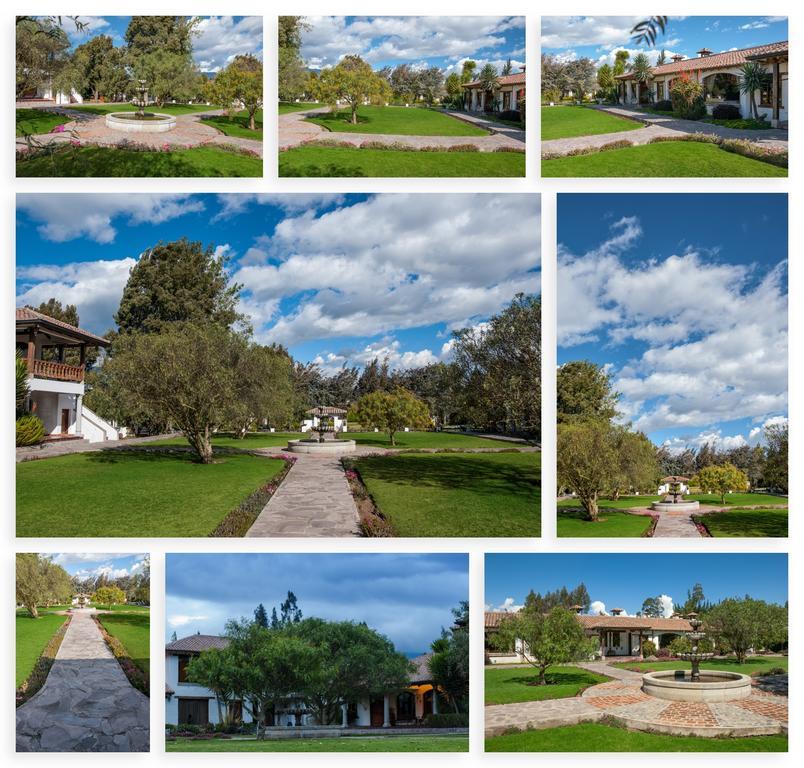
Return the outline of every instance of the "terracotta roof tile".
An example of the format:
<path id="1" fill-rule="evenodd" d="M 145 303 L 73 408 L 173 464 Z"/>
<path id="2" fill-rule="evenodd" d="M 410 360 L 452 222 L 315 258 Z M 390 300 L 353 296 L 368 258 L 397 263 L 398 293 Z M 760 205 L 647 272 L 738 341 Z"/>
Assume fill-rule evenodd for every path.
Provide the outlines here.
<path id="1" fill-rule="evenodd" d="M 515 73 L 515 74 L 499 76 L 497 81 L 501 85 L 513 85 L 520 84 L 525 85 L 526 81 L 526 76 L 525 72 Z M 476 80 L 462 85 L 466 88 L 479 87 L 480 85 L 480 81 Z"/>
<path id="2" fill-rule="evenodd" d="M 183 638 L 181 638 L 166 645 L 166 651 L 169 653 L 199 653 L 205 650 L 215 648 L 224 648 L 228 646 L 229 642 L 228 638 L 220 636 L 216 636 L 196 634 Z"/>
<path id="3" fill-rule="evenodd" d="M 109 343 L 107 339 L 80 328 L 71 325 L 65 322 L 51 317 L 27 307 L 18 307 L 16 310 L 16 322 L 25 324 L 37 322 L 70 332 L 77 336 L 85 337 L 87 341 L 93 341 L 100 346 L 107 346 Z"/>
<path id="4" fill-rule="evenodd" d="M 577 619 L 587 629 L 652 629 L 662 631 L 692 631 L 692 627 L 687 620 L 680 618 L 654 618 L 642 617 L 590 615 L 580 614 Z M 495 629 L 499 627 L 501 622 L 505 617 L 514 615 L 510 612 L 485 612 L 485 629 Z"/>

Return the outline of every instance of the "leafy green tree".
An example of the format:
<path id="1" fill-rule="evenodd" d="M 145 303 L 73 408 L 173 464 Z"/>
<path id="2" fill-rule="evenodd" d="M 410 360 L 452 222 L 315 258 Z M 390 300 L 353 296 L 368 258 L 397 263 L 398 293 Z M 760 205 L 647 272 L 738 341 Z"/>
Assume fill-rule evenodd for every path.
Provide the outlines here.
<path id="1" fill-rule="evenodd" d="M 218 713 L 218 722 L 226 723 L 228 719 L 230 710 L 229 704 L 235 699 L 235 671 L 232 661 L 233 652 L 228 648 L 211 648 L 192 658 L 187 666 L 187 680 L 203 686 L 212 691 L 215 695 Z"/>
<path id="2" fill-rule="evenodd" d="M 594 653 L 593 643 L 586 636 L 582 626 L 573 612 L 561 607 L 555 607 L 546 614 L 526 609 L 503 619 L 498 630 L 491 638 L 492 644 L 500 650 L 507 650 L 514 647 L 515 642 L 520 641 L 522 655 L 526 662 L 538 670 L 538 684 L 544 686 L 547 682 L 545 674 L 549 666 L 587 660 Z"/>
<path id="3" fill-rule="evenodd" d="M 322 71 L 317 82 L 316 99 L 334 107 L 342 101 L 350 107 L 350 123 L 358 124 L 358 108 L 365 103 L 379 103 L 390 99 L 391 90 L 387 81 L 373 70 L 370 65 L 357 55 L 347 55 L 335 66 Z"/>
<path id="4" fill-rule="evenodd" d="M 788 477 L 788 423 L 776 424 L 768 425 L 765 429 L 765 436 L 767 444 L 767 456 L 763 472 L 763 480 L 770 488 L 787 493 L 789 484 Z"/>
<path id="5" fill-rule="evenodd" d="M 268 626 L 268 617 L 267 612 L 263 604 L 261 602 L 254 612 L 254 619 L 255 623 L 262 627 L 267 628 Z"/>
<path id="6" fill-rule="evenodd" d="M 52 562 L 50 558 L 37 553 L 16 553 L 16 588 L 15 597 L 17 604 L 24 606 L 32 618 L 39 618 L 38 606 L 57 604 L 68 601 L 72 594 L 72 581 L 64 569 Z"/>
<path id="7" fill-rule="evenodd" d="M 398 387 L 394 392 L 377 391 L 359 398 L 355 406 L 355 412 L 358 420 L 362 425 L 378 429 L 388 434 L 391 445 L 395 445 L 395 434 L 406 426 L 412 429 L 427 429 L 431 423 L 428 409 L 425 403 L 410 392 Z"/>
<path id="8" fill-rule="evenodd" d="M 564 586 L 557 590 L 547 592 L 543 595 L 539 592 L 530 591 L 526 597 L 524 605 L 527 610 L 545 614 L 555 607 L 571 609 L 575 606 L 580 606 L 583 611 L 588 611 L 591 603 L 591 598 L 584 583 L 581 583 L 570 591 Z"/>
<path id="9" fill-rule="evenodd" d="M 456 713 L 468 711 L 469 695 L 469 635 L 468 628 L 458 628 L 450 631 L 444 630 L 441 637 L 432 643 L 431 648 L 433 652 L 428 664 L 436 691 L 445 697 Z"/>
<path id="10" fill-rule="evenodd" d="M 461 77 L 457 72 L 452 72 L 445 80 L 445 89 L 448 96 L 453 99 L 462 98 L 463 93 Z"/>
<path id="11" fill-rule="evenodd" d="M 636 82 L 647 87 L 653 76 L 650 61 L 645 53 L 639 52 L 634 58 L 631 72 Z"/>
<path id="12" fill-rule="evenodd" d="M 616 82 L 614 78 L 614 73 L 611 66 L 606 63 L 599 68 L 597 72 L 597 83 L 606 96 L 611 96 L 612 92 L 615 90 Z"/>
<path id="13" fill-rule="evenodd" d="M 662 48 L 658 57 L 657 56 L 656 67 L 664 65 L 667 61 L 666 51 Z"/>
<path id="14" fill-rule="evenodd" d="M 696 582 L 691 589 L 687 591 L 687 595 L 684 603 L 674 605 L 674 612 L 685 616 L 694 613 L 701 614 L 707 612 L 712 606 L 706 599 L 703 586 Z"/>
<path id="15" fill-rule="evenodd" d="M 52 17 L 18 17 L 15 27 L 16 87 L 16 95 L 18 99 L 53 81 L 69 60 L 70 41 L 67 34 L 56 19 Z"/>
<path id="16" fill-rule="evenodd" d="M 132 16 L 125 32 L 125 39 L 129 52 L 133 57 L 159 51 L 181 55 L 189 59 L 193 49 L 193 37 L 198 34 L 198 27 L 202 17 L 168 16 L 152 15 L 154 16 Z"/>
<path id="17" fill-rule="evenodd" d="M 557 418 L 559 423 L 577 420 L 593 419 L 610 420 L 617 416 L 616 405 L 620 393 L 613 392 L 610 376 L 602 367 L 588 361 L 572 361 L 559 366 L 557 373 Z"/>
<path id="18" fill-rule="evenodd" d="M 711 608 L 705 617 L 705 628 L 715 641 L 724 645 L 734 653 L 739 664 L 743 664 L 750 651 L 757 652 L 775 643 L 786 643 L 788 633 L 787 608 L 772 604 L 746 596 L 742 598 L 728 598 Z"/>
<path id="19" fill-rule="evenodd" d="M 278 20 L 278 91 L 279 99 L 284 101 L 291 100 L 301 95 L 305 92 L 308 81 L 308 74 L 300 53 L 303 32 L 309 30 L 312 26 L 301 16 L 280 16 Z"/>
<path id="20" fill-rule="evenodd" d="M 251 54 L 237 55 L 228 66 L 216 75 L 210 86 L 215 101 L 219 103 L 227 109 L 241 108 L 246 111 L 248 118 L 248 125 L 251 130 L 257 130 L 256 119 L 256 112 L 263 106 L 263 66 L 261 61 Z"/>
<path id="21" fill-rule="evenodd" d="M 225 254 L 219 255 L 211 244 L 205 248 L 200 242 L 182 238 L 175 241 L 158 244 L 141 255 L 132 270 L 123 292 L 115 319 L 121 334 L 136 332 L 154 333 L 163 330 L 165 325 L 178 322 L 207 323 L 230 327 L 243 320 L 237 309 L 241 286 L 231 281 L 227 271 L 230 259 Z"/>
<path id="22" fill-rule="evenodd" d="M 739 83 L 740 92 L 749 95 L 750 114 L 752 118 L 759 119 L 759 115 L 755 97 L 755 93 L 762 90 L 767 87 L 772 78 L 771 74 L 766 71 L 761 63 L 756 61 L 745 62 L 740 68 Z"/>
<path id="23" fill-rule="evenodd" d="M 499 86 L 499 75 L 496 68 L 493 64 L 487 62 L 481 69 L 477 78 L 482 91 L 494 94 L 497 90 Z"/>
<path id="24" fill-rule="evenodd" d="M 704 493 L 712 493 L 720 496 L 721 504 L 725 504 L 726 493 L 737 491 L 743 492 L 749 487 L 748 479 L 744 472 L 738 469 L 733 464 L 727 463 L 722 465 L 712 465 L 702 468 L 693 479 L 694 483 L 699 486 Z"/>
<path id="25" fill-rule="evenodd" d="M 123 604 L 126 600 L 126 596 L 122 589 L 116 586 L 109 585 L 101 587 L 95 591 L 91 598 L 92 602 L 98 605 L 106 605 L 110 610 L 113 604 Z"/>
<path id="26" fill-rule="evenodd" d="M 199 80 L 201 76 L 190 58 L 182 54 L 165 49 L 156 49 L 140 56 L 134 63 L 135 78 L 145 80 L 149 95 L 160 107 L 171 98 L 184 103 L 195 97 L 199 90 Z"/>
<path id="27" fill-rule="evenodd" d="M 282 629 L 298 623 L 302 621 L 303 617 L 302 610 L 298 607 L 297 598 L 294 592 L 289 590 L 285 599 L 280 606 L 280 614 L 277 619 L 275 608 L 272 612 L 271 629 Z"/>
<path id="28" fill-rule="evenodd" d="M 103 65 L 114 49 L 112 38 L 106 35 L 97 35 L 85 43 L 77 47 L 73 53 L 72 60 L 73 64 L 78 66 L 81 72 L 80 83 L 75 84 L 76 90 L 88 92 L 93 100 L 98 100 L 102 93 L 100 88 Z"/>
<path id="29" fill-rule="evenodd" d="M 623 74 L 626 70 L 628 61 L 630 57 L 630 53 L 626 50 L 618 50 L 615 54 L 615 59 L 613 67 L 613 72 L 614 76 Z"/>
<path id="30" fill-rule="evenodd" d="M 670 99 L 672 104 L 674 116 L 685 119 L 698 120 L 706 115 L 706 105 L 703 93 L 703 86 L 686 72 L 682 72 L 673 82 L 670 88 Z"/>
<path id="31" fill-rule="evenodd" d="M 615 451 L 617 456 L 617 467 L 611 474 L 609 492 L 615 500 L 622 494 L 632 490 L 637 493 L 648 491 L 655 491 L 660 472 L 656 448 L 644 433 L 631 431 L 623 426 L 614 426 Z"/>
<path id="32" fill-rule="evenodd" d="M 474 60 L 470 60 L 463 61 L 460 78 L 462 83 L 467 83 L 474 80 L 477 64 Z"/>
<path id="33" fill-rule="evenodd" d="M 653 618 L 658 618 L 664 616 L 664 607 L 660 597 L 648 597 L 643 602 L 641 610 L 641 614 L 646 617 Z"/>

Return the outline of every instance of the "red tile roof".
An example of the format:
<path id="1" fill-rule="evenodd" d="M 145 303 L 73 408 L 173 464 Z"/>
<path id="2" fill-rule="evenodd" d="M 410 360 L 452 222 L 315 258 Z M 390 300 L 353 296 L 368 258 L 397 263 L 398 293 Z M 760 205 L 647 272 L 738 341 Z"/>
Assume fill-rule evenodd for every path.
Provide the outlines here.
<path id="1" fill-rule="evenodd" d="M 498 79 L 498 83 L 500 86 L 521 84 L 521 85 L 525 85 L 526 81 L 526 75 L 524 71 L 515 74 L 499 76 Z M 481 86 L 480 81 L 476 80 L 463 84 L 463 88 L 476 88 Z"/>
<path id="2" fill-rule="evenodd" d="M 429 667 L 429 662 L 433 653 L 425 653 L 410 660 L 415 665 L 415 671 L 410 674 L 410 679 L 411 683 L 420 683 L 431 682 L 433 677 Z"/>
<path id="3" fill-rule="evenodd" d="M 229 639 L 225 637 L 196 634 L 183 638 L 181 638 L 166 645 L 166 651 L 169 653 L 197 653 L 214 648 L 221 649 L 227 647 L 229 643 Z"/>
<path id="4" fill-rule="evenodd" d="M 659 631 L 671 631 L 688 632 L 693 630 L 687 619 L 677 618 L 659 618 L 616 616 L 607 616 L 579 614 L 578 619 L 585 629 L 651 629 Z M 485 612 L 485 629 L 497 629 L 504 618 L 513 615 L 511 612 Z"/>
<path id="5" fill-rule="evenodd" d="M 108 340 L 90 332 L 49 316 L 27 307 L 16 308 L 16 323 L 23 327 L 38 324 L 58 330 L 63 330 L 87 342 L 95 344 L 99 346 L 108 346 Z"/>
<path id="6" fill-rule="evenodd" d="M 683 72 L 692 72 L 702 70 L 740 66 L 748 60 L 776 54 L 786 54 L 788 50 L 788 40 L 773 43 L 699 57 L 689 58 L 676 62 L 672 62 L 652 68 L 653 76 Z M 632 72 L 615 76 L 619 79 L 624 80 L 633 78 Z"/>

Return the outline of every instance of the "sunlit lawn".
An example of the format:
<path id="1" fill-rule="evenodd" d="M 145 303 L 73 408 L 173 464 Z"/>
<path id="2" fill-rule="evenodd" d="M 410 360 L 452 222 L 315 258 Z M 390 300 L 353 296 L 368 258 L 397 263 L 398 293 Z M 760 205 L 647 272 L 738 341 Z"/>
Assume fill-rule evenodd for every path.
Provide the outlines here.
<path id="1" fill-rule="evenodd" d="M 562 138 L 604 134 L 609 133 L 634 130 L 644 127 L 642 123 L 595 109 L 582 106 L 558 106 L 552 107 L 546 106 L 541 108 L 541 137 L 543 141 Z"/>
<path id="2" fill-rule="evenodd" d="M 487 131 L 464 121 L 432 109 L 413 107 L 379 106 L 363 106 L 358 109 L 358 124 L 351 124 L 351 110 L 343 110 L 316 114 L 305 119 L 335 132 L 346 132 L 430 136 L 483 136 L 488 135 Z"/>
<path id="3" fill-rule="evenodd" d="M 313 102 L 299 103 L 293 102 L 280 102 L 278 105 L 278 114 L 281 115 L 315 108 L 323 106 L 319 103 Z"/>
<path id="4" fill-rule="evenodd" d="M 576 537 L 580 538 L 595 537 L 641 537 L 650 527 L 653 519 L 648 515 L 636 515 L 614 509 L 601 509 L 597 521 L 589 521 L 584 511 L 578 508 L 574 509 L 559 508 L 557 512 L 557 536 L 562 537 Z"/>
<path id="5" fill-rule="evenodd" d="M 150 612 L 115 612 L 110 614 L 101 614 L 97 617 L 108 633 L 120 641 L 136 665 L 145 672 L 149 672 L 150 644 Z"/>
<path id="6" fill-rule="evenodd" d="M 578 696 L 584 689 L 596 684 L 605 682 L 610 678 L 576 667 L 564 667 L 558 666 L 549 668 L 546 674 L 547 684 L 538 686 L 538 670 L 531 667 L 495 668 L 485 668 L 485 704 L 489 705 L 531 701 L 538 701 Z"/>
<path id="7" fill-rule="evenodd" d="M 21 108 L 16 110 L 16 136 L 41 134 L 48 133 L 55 127 L 70 122 L 71 118 L 38 109 L 33 109 Z"/>
<path id="8" fill-rule="evenodd" d="M 41 609 L 39 618 L 34 619 L 26 612 L 18 612 L 15 618 L 16 626 L 16 687 L 22 684 L 29 676 L 33 670 L 37 660 L 52 637 L 66 620 L 67 616 L 50 613 L 45 609 Z"/>
<path id="9" fill-rule="evenodd" d="M 767 674 L 769 670 L 779 668 L 788 669 L 788 656 L 761 657 L 748 657 L 743 664 L 739 664 L 735 658 L 714 659 L 700 662 L 700 668 L 706 669 L 737 672 L 748 675 Z M 691 662 L 677 660 L 669 661 L 647 660 L 642 662 L 624 662 L 616 663 L 612 666 L 642 672 L 672 669 L 691 669 Z"/>
<path id="10" fill-rule="evenodd" d="M 242 111 L 228 117 L 224 115 L 219 115 L 201 119 L 202 123 L 212 126 L 226 135 L 236 137 L 262 141 L 263 137 L 263 110 L 258 110 L 255 114 L 255 120 L 256 130 L 249 129 L 249 120 L 247 111 Z"/>
<path id="11" fill-rule="evenodd" d="M 220 109 L 220 107 L 212 105 L 166 104 L 162 106 L 152 104 L 147 107 L 145 111 L 174 115 L 179 115 L 208 112 Z M 83 105 L 70 105 L 69 109 L 80 112 L 97 115 L 104 115 L 113 112 L 133 112 L 139 109 L 134 103 L 114 103 Z"/>
<path id="12" fill-rule="evenodd" d="M 713 537 L 786 537 L 788 533 L 788 509 L 763 509 L 753 510 L 734 509 L 723 512 L 705 514 L 694 516 L 695 521 L 704 525 Z"/>

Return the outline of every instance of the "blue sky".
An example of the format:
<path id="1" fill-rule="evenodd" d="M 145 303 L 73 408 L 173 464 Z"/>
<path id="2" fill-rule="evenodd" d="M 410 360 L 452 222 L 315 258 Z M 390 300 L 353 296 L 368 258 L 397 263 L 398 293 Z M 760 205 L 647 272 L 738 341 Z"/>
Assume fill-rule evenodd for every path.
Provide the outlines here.
<path id="1" fill-rule="evenodd" d="M 141 571 L 149 556 L 145 554 L 97 553 L 58 553 L 53 556 L 53 561 L 64 568 L 71 576 L 77 576 L 81 578 L 97 577 L 101 575 L 105 575 L 112 579 L 135 574 Z"/>
<path id="2" fill-rule="evenodd" d="M 689 589 L 697 582 L 703 586 L 706 598 L 714 602 L 730 597 L 742 597 L 747 594 L 756 599 L 782 604 L 787 600 L 787 554 L 669 554 L 665 553 L 635 554 L 551 554 L 486 554 L 485 559 L 485 602 L 487 610 L 510 610 L 522 605 L 530 589 L 543 593 L 565 587 L 571 589 L 584 582 L 593 603 L 591 614 L 618 606 L 633 616 L 639 611 L 645 598 L 663 595 L 682 603 Z"/>
<path id="3" fill-rule="evenodd" d="M 215 72 L 224 67 L 235 55 L 250 53 L 261 59 L 263 54 L 262 17 L 222 16 L 202 16 L 197 28 L 198 33 L 194 39 L 193 52 L 193 59 L 203 72 Z M 63 19 L 63 27 L 74 47 L 83 44 L 93 37 L 100 35 L 110 36 L 117 47 L 125 46 L 125 32 L 131 16 L 97 16 L 79 15 L 77 19 L 85 24 L 86 28 L 81 30 L 77 29 L 73 21 L 67 18 Z"/>
<path id="4" fill-rule="evenodd" d="M 724 448 L 760 442 L 764 425 L 787 419 L 787 196 L 767 194 L 561 195 L 558 204 L 558 363 L 585 358 L 606 367 L 621 398 L 622 418 L 674 451 L 710 442 Z"/>
<path id="5" fill-rule="evenodd" d="M 518 292 L 539 292 L 540 206 L 538 195 L 192 195 L 21 195 L 17 197 L 17 305 L 38 305 L 52 296 L 78 307 L 81 325 L 100 334 L 110 329 L 130 269 L 146 248 L 187 235 L 231 257 L 232 278 L 243 286 L 241 309 L 251 317 L 258 341 L 284 343 L 298 359 L 317 362 L 330 372 L 346 364 L 361 366 L 377 356 L 399 369 L 450 359 L 450 331 L 479 324 L 508 304 Z M 518 227 L 489 226 L 489 222 L 517 221 Z"/>
<path id="6" fill-rule="evenodd" d="M 376 69 L 403 63 L 440 67 L 447 74 L 461 69 L 464 59 L 476 60 L 479 68 L 490 62 L 499 68 L 510 58 L 516 72 L 525 62 L 525 17 L 465 16 L 376 16 L 370 17 L 325 16 L 306 18 L 311 28 L 303 34 L 302 56 L 309 68 L 318 69 L 336 65 L 344 55 L 359 54 Z"/>
<path id="7" fill-rule="evenodd" d="M 628 50 L 632 56 L 641 51 L 647 53 L 654 63 L 661 50 L 665 50 L 668 58 L 675 54 L 680 54 L 693 59 L 699 49 L 706 47 L 716 53 L 784 40 L 788 38 L 787 18 L 779 16 L 701 16 L 671 17 L 664 35 L 659 36 L 654 47 L 634 45 L 630 32 L 634 25 L 645 17 L 637 16 L 562 16 L 542 18 L 542 51 L 569 59 L 589 57 L 598 65 L 613 63 L 614 52 L 623 49 Z"/>
<path id="8" fill-rule="evenodd" d="M 166 559 L 166 639 L 175 632 L 179 638 L 199 631 L 203 634 L 221 634 L 227 619 L 251 617 L 258 604 L 263 602 L 269 615 L 273 606 L 279 607 L 289 590 L 294 592 L 304 616 L 336 620 L 363 621 L 389 638 L 400 652 L 413 656 L 427 651 L 431 642 L 440 636 L 441 628 L 451 626 L 451 609 L 468 598 L 468 556 L 463 554 L 252 554 L 167 554 Z"/>

